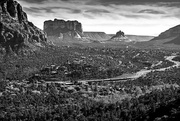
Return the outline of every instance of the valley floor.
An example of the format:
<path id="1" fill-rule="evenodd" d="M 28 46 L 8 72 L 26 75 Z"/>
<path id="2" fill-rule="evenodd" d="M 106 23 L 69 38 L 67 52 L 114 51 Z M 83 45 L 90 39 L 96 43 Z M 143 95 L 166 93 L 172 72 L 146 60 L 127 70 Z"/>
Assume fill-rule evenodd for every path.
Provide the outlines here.
<path id="1" fill-rule="evenodd" d="M 175 120 L 179 118 L 178 115 L 180 110 L 179 105 L 180 96 L 179 94 L 180 76 L 179 59 L 180 53 L 176 51 L 142 49 L 124 48 L 108 48 L 86 47 L 77 47 L 63 46 L 60 48 L 49 47 L 37 52 L 30 55 L 32 56 L 9 56 L 7 62 L 1 57 L 1 71 L 2 79 L 0 82 L 0 120 L 48 120 L 75 121 L 90 121 L 94 120 L 101 121 L 113 121 L 126 120 L 130 121 L 159 120 Z M 122 78 L 128 77 L 128 79 L 119 81 L 120 76 Z M 136 72 L 135 76 L 132 75 Z"/>

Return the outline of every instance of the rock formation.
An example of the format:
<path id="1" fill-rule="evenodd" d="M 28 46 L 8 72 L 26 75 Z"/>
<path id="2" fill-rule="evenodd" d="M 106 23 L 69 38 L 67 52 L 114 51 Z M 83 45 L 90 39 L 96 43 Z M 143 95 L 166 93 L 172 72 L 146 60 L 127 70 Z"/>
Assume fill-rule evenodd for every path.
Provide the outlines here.
<path id="1" fill-rule="evenodd" d="M 83 36 L 83 31 L 81 23 L 80 23 L 77 21 L 66 21 L 62 20 L 54 19 L 54 21 L 50 20 L 44 22 L 44 30 L 47 34 L 47 36 L 50 36 L 59 37 L 59 38 L 64 40 L 68 38 L 74 39 L 75 38 L 82 38 Z"/>
<path id="2" fill-rule="evenodd" d="M 161 33 L 158 37 L 153 38 L 151 41 L 162 41 L 163 44 L 175 44 L 180 45 L 180 25 L 176 25 L 178 26 L 173 27 L 168 30 L 166 30 L 166 31 Z"/>
<path id="3" fill-rule="evenodd" d="M 117 32 L 116 35 L 115 35 L 112 37 L 111 37 L 110 41 L 114 41 L 118 42 L 121 41 L 126 42 L 130 42 L 131 40 L 126 37 L 124 33 L 125 32 L 122 32 L 121 30 Z"/>
<path id="4" fill-rule="evenodd" d="M 20 49 L 26 47 L 35 49 L 36 47 L 37 46 L 46 44 L 46 36 L 43 31 L 39 29 L 31 22 L 29 22 L 26 14 L 22 9 L 22 7 L 17 1 L 13 0 L 1 0 L 0 3 L 0 45 L 1 46 L 0 48 L 5 50 L 5 52 L 9 52 L 11 50 L 16 53 L 18 53 Z"/>
<path id="5" fill-rule="evenodd" d="M 68 21 L 57 19 L 52 20 L 54 21 L 50 20 L 44 22 L 44 31 L 47 33 L 48 39 L 49 40 L 52 42 L 57 41 L 65 41 L 63 42 L 70 41 L 76 41 L 87 42 L 91 43 L 92 42 L 102 42 L 110 39 L 111 37 L 104 32 L 83 32 L 82 25 L 81 23 L 75 20 L 75 21 Z M 119 33 L 116 35 L 118 35 Z"/>
<path id="6" fill-rule="evenodd" d="M 110 39 L 111 37 L 104 32 L 84 32 L 84 36 L 92 40 L 97 41 L 105 41 Z"/>
<path id="7" fill-rule="evenodd" d="M 111 38 L 112 39 L 118 37 L 125 37 L 124 32 L 122 32 L 121 30 L 117 32 L 116 35 Z"/>

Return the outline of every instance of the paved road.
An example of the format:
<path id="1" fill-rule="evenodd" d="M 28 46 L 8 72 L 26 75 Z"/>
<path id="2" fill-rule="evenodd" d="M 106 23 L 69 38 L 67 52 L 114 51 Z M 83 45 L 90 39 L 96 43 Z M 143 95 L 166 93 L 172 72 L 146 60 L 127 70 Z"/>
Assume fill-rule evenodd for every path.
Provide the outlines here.
<path id="1" fill-rule="evenodd" d="M 134 80 L 132 79 L 136 79 L 142 76 L 144 76 L 149 73 L 153 71 L 164 71 L 171 68 L 175 67 L 179 67 L 180 66 L 180 62 L 171 60 L 177 56 L 175 55 L 171 55 L 173 56 L 168 56 L 164 58 L 169 61 L 174 63 L 174 65 L 168 67 L 157 69 L 151 69 L 149 70 L 143 69 L 135 73 L 131 74 L 124 74 L 120 76 L 114 78 L 100 79 L 84 80 L 79 80 L 78 82 L 86 83 L 87 82 L 95 82 L 110 81 L 127 81 L 129 79 Z M 62 81 L 54 81 L 56 83 L 62 83 L 66 84 L 66 82 Z M 49 83 L 53 83 L 53 81 L 48 81 L 46 82 Z M 68 84 L 71 84 L 71 82 L 68 82 Z"/>
<path id="2" fill-rule="evenodd" d="M 180 66 L 180 62 L 171 60 L 176 57 L 174 54 L 173 56 L 169 56 L 165 57 L 166 59 L 167 60 L 174 63 L 174 65 L 168 67 L 157 69 L 151 69 L 149 70 L 143 69 L 135 73 L 131 74 L 124 74 L 120 76 L 113 78 L 103 79 L 89 80 L 82 80 L 79 82 L 83 82 L 83 81 L 87 82 L 91 82 L 95 81 L 93 82 L 98 81 L 125 81 L 129 79 L 136 79 L 142 76 L 144 76 L 149 73 L 153 71 L 164 71 L 171 68 L 175 67 L 179 67 Z"/>

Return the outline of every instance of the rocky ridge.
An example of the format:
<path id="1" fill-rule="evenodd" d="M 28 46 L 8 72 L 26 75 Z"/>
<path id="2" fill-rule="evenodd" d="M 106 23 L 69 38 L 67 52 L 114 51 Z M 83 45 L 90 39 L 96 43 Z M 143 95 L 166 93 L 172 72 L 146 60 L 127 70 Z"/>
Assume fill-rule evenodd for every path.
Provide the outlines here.
<path id="1" fill-rule="evenodd" d="M 45 33 L 34 25 L 33 23 L 28 21 L 28 19 L 27 14 L 23 11 L 22 7 L 17 1 L 13 0 L 1 0 L 0 3 L 0 47 L 1 51 L 3 51 L 3 53 L 8 53 L 11 51 L 18 54 L 20 50 L 25 50 L 21 48 L 28 48 L 28 50 L 32 51 L 36 50 L 39 46 L 41 47 L 45 45 L 47 40 Z"/>
<path id="2" fill-rule="evenodd" d="M 159 36 L 152 39 L 151 41 L 154 41 L 165 40 L 161 42 L 164 44 L 173 44 L 180 45 L 180 25 L 178 25 L 169 29 L 164 32 L 162 32 Z"/>

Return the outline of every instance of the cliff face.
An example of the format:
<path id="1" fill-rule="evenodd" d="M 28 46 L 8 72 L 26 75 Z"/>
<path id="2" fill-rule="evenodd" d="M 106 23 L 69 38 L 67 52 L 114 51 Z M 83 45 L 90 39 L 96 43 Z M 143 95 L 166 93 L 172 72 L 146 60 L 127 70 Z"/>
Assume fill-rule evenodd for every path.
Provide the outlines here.
<path id="1" fill-rule="evenodd" d="M 44 22 L 44 30 L 47 34 L 47 36 L 51 36 L 58 37 L 62 39 L 67 39 L 64 37 L 68 37 L 67 36 L 73 39 L 74 38 L 81 38 L 83 36 L 83 32 L 81 23 L 80 23 L 77 21 L 66 21 L 62 20 L 54 19 L 54 21 L 50 20 Z"/>
<path id="2" fill-rule="evenodd" d="M 22 6 L 16 1 L 12 0 L 1 0 L 0 3 L 0 45 L 1 50 L 5 50 L 6 54 L 7 53 L 12 50 L 13 52 L 18 53 L 20 49 L 25 47 L 29 48 L 34 49 L 38 46 L 44 46 L 42 45 L 46 44 L 46 36 L 43 31 L 37 28 L 33 23 L 28 21 L 27 14 L 22 10 Z"/>

